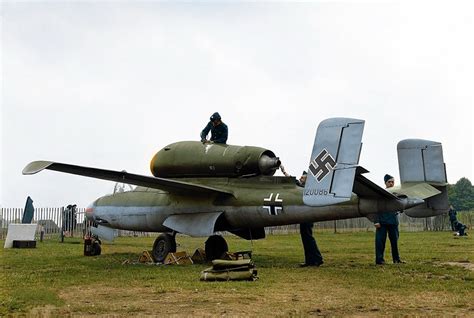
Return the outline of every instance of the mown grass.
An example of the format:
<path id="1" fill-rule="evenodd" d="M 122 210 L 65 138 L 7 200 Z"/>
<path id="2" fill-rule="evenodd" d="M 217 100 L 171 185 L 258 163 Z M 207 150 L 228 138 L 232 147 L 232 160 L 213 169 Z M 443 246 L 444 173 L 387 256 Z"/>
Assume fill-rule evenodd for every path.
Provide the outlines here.
<path id="1" fill-rule="evenodd" d="M 102 255 L 95 257 L 85 257 L 80 239 L 66 239 L 66 243 L 50 240 L 38 244 L 37 249 L 2 249 L 0 253 L 0 315 L 27 313 L 34 307 L 49 306 L 62 309 L 69 314 L 78 312 L 84 314 L 112 314 L 144 311 L 139 301 L 145 294 L 121 294 L 122 290 L 136 290 L 158 299 L 165 295 L 171 295 L 174 303 L 184 303 L 197 313 L 199 308 L 207 307 L 208 314 L 223 314 L 214 304 L 224 301 L 227 305 L 245 308 L 250 315 L 268 315 L 267 311 L 277 304 L 285 303 L 284 309 L 273 316 L 303 316 L 315 314 L 346 315 L 356 312 L 367 313 L 390 314 L 395 308 L 398 314 L 417 314 L 421 310 L 428 310 L 432 314 L 450 313 L 459 309 L 461 315 L 474 310 L 474 273 L 461 267 L 445 265 L 446 262 L 474 262 L 474 245 L 471 238 L 454 238 L 450 232 L 427 232 L 401 233 L 400 246 L 401 256 L 408 264 L 379 266 L 374 266 L 374 234 L 370 232 L 335 234 L 328 232 L 317 232 L 316 237 L 326 263 L 321 268 L 300 268 L 296 265 L 303 260 L 299 235 L 275 235 L 252 243 L 232 236 L 226 237 L 231 251 L 253 249 L 253 259 L 257 266 L 260 279 L 255 282 L 238 282 L 208 283 L 199 281 L 200 273 L 207 265 L 177 266 L 159 266 L 128 263 L 123 264 L 125 260 L 136 261 L 142 251 L 151 249 L 154 238 L 118 238 L 114 244 L 103 244 Z M 198 247 L 202 247 L 205 239 L 178 236 L 179 250 L 184 250 L 191 254 Z M 119 311 L 113 306 L 98 306 L 101 300 L 110 302 L 130 304 Z M 84 297 L 68 297 L 64 295 L 84 292 L 90 294 L 91 300 L 84 304 Z M 103 287 L 109 293 L 94 295 L 94 290 L 100 291 Z M 387 247 L 386 261 L 390 261 L 390 253 Z"/>

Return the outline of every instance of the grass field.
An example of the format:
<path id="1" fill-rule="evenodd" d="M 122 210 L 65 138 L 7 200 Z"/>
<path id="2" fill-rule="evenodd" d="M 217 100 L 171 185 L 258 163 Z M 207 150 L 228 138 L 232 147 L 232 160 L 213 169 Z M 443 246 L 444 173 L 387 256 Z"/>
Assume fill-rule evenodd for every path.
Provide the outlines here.
<path id="1" fill-rule="evenodd" d="M 259 277 L 256 282 L 199 282 L 200 273 L 207 265 L 165 266 L 134 264 L 143 250 L 151 249 L 154 238 L 120 238 L 113 244 L 104 244 L 101 257 L 82 257 L 83 247 L 79 239 L 68 239 L 62 244 L 54 240 L 39 242 L 37 249 L 2 249 L 0 253 L 0 315 L 39 316 L 43 317 L 100 315 L 105 316 L 171 316 L 240 316 L 295 317 L 318 316 L 432 316 L 474 316 L 474 244 L 471 238 L 454 238 L 450 232 L 427 232 L 401 233 L 400 252 L 406 264 L 374 266 L 374 234 L 370 232 L 335 234 L 328 232 L 317 232 L 316 237 L 326 263 L 318 268 L 299 268 L 297 264 L 303 260 L 299 235 L 276 235 L 252 243 L 232 236 L 226 237 L 231 251 L 252 249 Z M 202 247 L 205 239 L 178 236 L 179 249 L 192 254 L 197 247 Z M 447 265 L 448 261 L 463 266 Z"/>

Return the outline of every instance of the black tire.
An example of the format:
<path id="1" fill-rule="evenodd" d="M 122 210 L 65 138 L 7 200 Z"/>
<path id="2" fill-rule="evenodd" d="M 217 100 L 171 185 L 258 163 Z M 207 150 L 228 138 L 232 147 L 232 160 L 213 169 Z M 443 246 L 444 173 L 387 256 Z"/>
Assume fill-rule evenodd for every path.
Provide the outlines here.
<path id="1" fill-rule="evenodd" d="M 221 258 L 228 250 L 228 246 L 227 243 L 223 237 L 219 235 L 212 235 L 206 240 L 205 244 L 205 248 L 206 258 L 209 261 L 213 261 L 212 260 Z"/>
<path id="2" fill-rule="evenodd" d="M 95 241 L 96 242 L 93 242 L 92 246 L 91 255 L 96 256 L 101 254 L 101 246 L 99 242 Z"/>
<path id="3" fill-rule="evenodd" d="M 172 253 L 176 252 L 176 243 L 175 239 L 172 235 L 168 234 L 165 233 L 158 236 L 154 243 L 152 252 L 152 256 L 155 262 L 159 262 L 160 263 L 164 262 L 165 259 L 168 254 L 168 253 Z"/>

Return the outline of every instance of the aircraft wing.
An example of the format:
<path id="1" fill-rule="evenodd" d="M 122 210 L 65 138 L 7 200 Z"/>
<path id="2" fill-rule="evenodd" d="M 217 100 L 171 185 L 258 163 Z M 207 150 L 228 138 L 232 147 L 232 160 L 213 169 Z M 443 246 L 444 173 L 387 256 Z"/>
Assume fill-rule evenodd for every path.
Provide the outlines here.
<path id="1" fill-rule="evenodd" d="M 45 169 L 100 179 L 118 182 L 159 189 L 171 192 L 187 191 L 189 193 L 208 193 L 233 195 L 232 191 L 191 183 L 164 178 L 160 178 L 129 173 L 125 171 L 118 171 L 101 169 L 74 165 L 48 161 L 35 161 L 30 163 L 24 168 L 22 173 L 25 175 L 35 174 Z"/>

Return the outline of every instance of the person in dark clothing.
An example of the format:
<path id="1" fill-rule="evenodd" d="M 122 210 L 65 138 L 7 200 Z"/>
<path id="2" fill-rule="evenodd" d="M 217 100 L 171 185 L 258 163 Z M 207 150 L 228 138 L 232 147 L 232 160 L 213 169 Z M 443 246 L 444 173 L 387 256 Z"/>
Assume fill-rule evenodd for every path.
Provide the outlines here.
<path id="1" fill-rule="evenodd" d="M 467 233 L 465 231 L 467 228 L 467 226 L 456 220 L 454 223 L 455 232 L 456 231 L 457 231 L 456 235 L 459 236 L 467 236 Z"/>
<path id="2" fill-rule="evenodd" d="M 323 258 L 319 250 L 315 239 L 312 232 L 313 226 L 315 224 L 310 222 L 300 223 L 300 234 L 302 241 L 304 250 L 305 258 L 305 262 L 299 265 L 302 267 L 311 266 L 319 266 L 323 264 Z"/>
<path id="3" fill-rule="evenodd" d="M 456 231 L 455 224 L 456 221 L 457 223 L 457 212 L 451 204 L 448 214 L 449 216 L 449 220 L 451 225 L 452 231 Z"/>
<path id="4" fill-rule="evenodd" d="M 308 172 L 304 171 L 303 172 L 299 179 L 297 180 L 296 181 L 296 185 L 304 188 L 306 181 L 307 177 L 307 173 Z M 287 177 L 291 177 L 292 176 L 288 173 L 286 171 L 283 165 L 279 165 L 281 166 L 279 167 L 283 174 Z"/>
<path id="5" fill-rule="evenodd" d="M 404 263 L 400 258 L 398 248 L 398 241 L 399 235 L 398 224 L 399 226 L 398 217 L 398 212 L 383 212 L 385 213 L 376 214 L 374 222 L 374 226 L 376 227 L 375 241 L 376 259 L 375 261 L 377 265 L 385 265 L 384 254 L 387 233 L 390 241 L 392 257 L 393 263 Z M 387 174 L 384 177 L 386 188 L 390 188 L 394 186 L 394 178 Z"/>
<path id="6" fill-rule="evenodd" d="M 313 266 L 319 266 L 323 264 L 323 258 L 319 250 L 315 239 L 312 230 L 315 223 L 309 222 L 305 222 L 300 224 L 300 235 L 302 240 L 304 251 L 305 258 L 305 262 L 299 265 L 302 267 Z M 307 172 L 303 170 L 302 176 L 296 181 L 296 185 L 300 187 L 304 187 L 306 182 L 307 176 Z M 285 171 L 284 167 L 280 165 L 281 172 L 287 177 L 291 176 Z"/>
<path id="7" fill-rule="evenodd" d="M 221 121 L 220 113 L 216 112 L 210 117 L 210 121 L 202 131 L 200 137 L 201 135 L 201 142 L 205 143 L 208 142 L 207 137 L 208 133 L 211 132 L 211 136 L 210 141 L 212 143 L 218 143 L 225 144 L 227 140 L 228 136 L 228 128 L 226 124 Z"/>
<path id="8" fill-rule="evenodd" d="M 299 179 L 299 180 L 296 181 L 297 186 L 302 187 L 304 188 L 305 186 L 306 181 L 307 177 L 307 172 L 305 171 L 304 170 L 302 174 Z"/>

